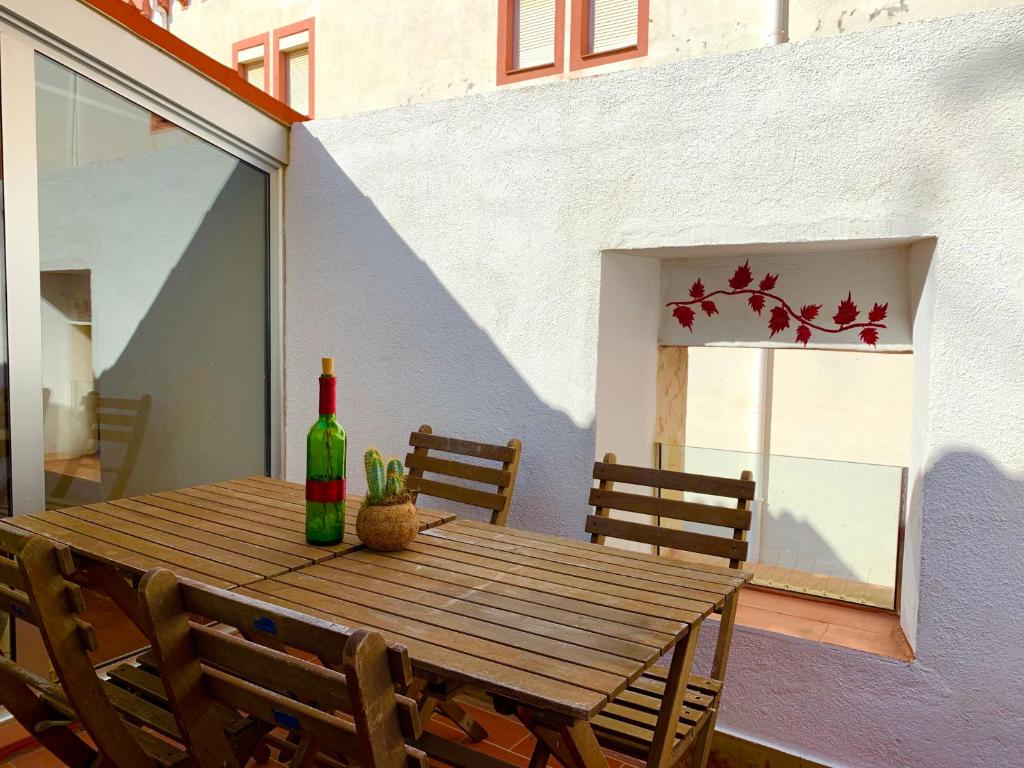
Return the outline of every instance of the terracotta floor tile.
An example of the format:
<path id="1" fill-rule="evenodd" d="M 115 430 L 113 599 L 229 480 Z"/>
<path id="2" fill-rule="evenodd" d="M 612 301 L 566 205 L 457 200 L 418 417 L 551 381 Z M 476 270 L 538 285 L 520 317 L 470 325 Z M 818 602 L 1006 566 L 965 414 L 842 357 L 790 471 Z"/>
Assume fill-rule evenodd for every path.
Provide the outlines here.
<path id="1" fill-rule="evenodd" d="M 462 703 L 467 712 L 483 726 L 488 731 L 488 741 L 506 750 L 510 750 L 528 734 L 525 727 L 516 719 L 498 714 L 464 702 Z"/>

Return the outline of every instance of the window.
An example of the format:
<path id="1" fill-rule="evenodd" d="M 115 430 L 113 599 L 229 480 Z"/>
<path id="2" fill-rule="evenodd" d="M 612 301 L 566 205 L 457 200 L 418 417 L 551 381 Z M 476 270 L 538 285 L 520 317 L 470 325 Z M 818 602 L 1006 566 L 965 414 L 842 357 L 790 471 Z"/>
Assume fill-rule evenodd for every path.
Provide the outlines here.
<path id="1" fill-rule="evenodd" d="M 564 25 L 565 5 L 564 0 L 502 0 L 499 11 L 497 81 L 498 85 L 561 73 L 564 69 Z"/>
<path id="2" fill-rule="evenodd" d="M 267 51 L 269 47 L 269 33 L 237 42 L 232 49 L 233 66 L 246 81 L 269 93 L 270 78 L 267 63 Z"/>
<path id="3" fill-rule="evenodd" d="M 570 69 L 574 70 L 627 59 L 646 56 L 648 48 L 648 26 L 649 0 L 573 0 L 572 13 L 572 40 L 570 60 Z"/>
<path id="4" fill-rule="evenodd" d="M 303 21 L 275 30 L 274 35 L 275 58 L 277 70 L 275 89 L 275 96 L 301 114 L 312 116 L 314 109 L 314 18 Z"/>
<path id="5" fill-rule="evenodd" d="M 701 474 L 738 477 L 743 468 L 753 470 L 758 485 L 748 565 L 760 585 L 888 609 L 896 608 L 900 561 L 900 528 L 905 509 L 910 448 L 913 355 L 850 350 L 729 347 L 688 347 L 685 352 L 685 382 L 681 400 L 679 445 L 661 445 L 661 466 Z"/>

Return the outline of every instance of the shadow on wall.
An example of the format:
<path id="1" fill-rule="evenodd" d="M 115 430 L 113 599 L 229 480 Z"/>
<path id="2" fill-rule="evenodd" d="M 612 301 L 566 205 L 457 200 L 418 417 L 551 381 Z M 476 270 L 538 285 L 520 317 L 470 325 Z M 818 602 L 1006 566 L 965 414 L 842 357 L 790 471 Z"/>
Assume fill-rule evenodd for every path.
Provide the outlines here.
<path id="1" fill-rule="evenodd" d="M 348 433 L 350 482 L 356 492 L 364 488 L 360 458 L 367 446 L 376 446 L 386 455 L 404 455 L 411 431 L 428 422 L 436 433 L 501 444 L 516 436 L 523 441 L 522 459 L 509 517 L 510 526 L 582 538 L 595 448 L 594 426 L 578 427 L 568 415 L 544 403 L 489 336 L 392 226 L 370 198 L 364 195 L 319 140 L 298 124 L 292 131 L 292 166 L 287 193 L 288 246 L 287 281 L 287 470 L 291 480 L 303 479 L 306 431 L 316 413 L 316 381 L 320 355 L 338 356 L 338 416 Z M 592 388 L 591 371 L 578 371 L 582 384 L 567 380 L 566 387 Z M 485 512 L 452 505 L 457 513 L 483 521 Z M 550 328 L 551 348 L 557 355 L 559 328 Z M 429 201 L 440 217 L 447 211 L 440 199 Z M 498 302 L 505 298 L 499 284 L 490 286 Z M 423 506 L 443 507 L 445 503 L 424 497 Z M 451 221 L 455 237 L 460 223 Z"/>
<path id="2" fill-rule="evenodd" d="M 892 719 L 855 722 L 856 739 L 827 744 L 803 743 L 803 752 L 812 758 L 826 751 L 829 764 L 912 766 L 935 765 L 935 744 L 948 742 L 950 733 L 956 733 L 956 757 L 944 765 L 971 768 L 1019 764 L 1017 744 L 1024 727 L 1024 679 L 1020 674 L 1020 648 L 1024 646 L 1024 589 L 1024 557 L 1020 556 L 1024 533 L 1024 478 L 1010 476 L 984 456 L 964 451 L 944 454 L 924 475 L 924 533 L 928 557 L 922 562 L 920 620 L 932 630 L 921 633 L 915 663 L 890 662 L 881 675 L 877 666 L 863 663 L 864 652 L 831 646 L 826 653 L 807 653 L 808 640 L 780 636 L 762 630 L 736 627 L 729 671 L 732 684 L 725 689 L 719 725 L 731 732 L 772 744 L 784 734 L 798 744 L 805 729 L 805 699 L 829 690 L 831 705 L 819 714 L 838 736 L 865 696 L 900 704 L 917 725 L 915 733 L 907 733 L 905 722 Z M 718 623 L 710 621 L 701 638 L 697 664 L 710 664 Z M 946 696 L 935 696 L 936 688 L 947 691 Z M 770 713 L 763 708 L 766 701 L 773 702 Z"/>

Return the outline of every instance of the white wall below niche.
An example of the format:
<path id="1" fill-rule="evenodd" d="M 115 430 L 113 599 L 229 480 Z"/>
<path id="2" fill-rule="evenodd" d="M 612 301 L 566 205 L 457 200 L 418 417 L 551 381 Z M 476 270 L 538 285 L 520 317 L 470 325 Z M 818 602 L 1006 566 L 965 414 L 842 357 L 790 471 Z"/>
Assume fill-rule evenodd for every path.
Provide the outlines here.
<path id="1" fill-rule="evenodd" d="M 714 345 L 803 346 L 795 336 L 801 321 L 789 314 L 788 325 L 773 336 L 769 323 L 772 310 L 781 304 L 771 296 L 784 300 L 798 315 L 804 305 L 821 305 L 816 317 L 807 324 L 811 334 L 807 347 L 871 349 L 860 337 L 858 326 L 835 334 L 822 329 L 837 329 L 834 317 L 841 302 L 851 297 L 859 313 L 853 324 L 867 322 L 874 304 L 887 305 L 875 348 L 880 351 L 904 351 L 911 348 L 913 298 L 921 289 L 910 284 L 908 256 L 910 240 L 839 241 L 661 248 L 643 252 L 662 259 L 662 309 L 659 338 L 660 344 L 692 346 Z M 777 276 L 759 314 L 747 302 L 767 275 Z M 695 302 L 687 306 L 695 313 L 691 329 L 679 323 L 669 302 Z M 751 281 L 737 292 L 729 285 L 738 268 L 748 262 Z M 714 303 L 709 316 L 689 292 L 699 278 L 706 298 Z"/>

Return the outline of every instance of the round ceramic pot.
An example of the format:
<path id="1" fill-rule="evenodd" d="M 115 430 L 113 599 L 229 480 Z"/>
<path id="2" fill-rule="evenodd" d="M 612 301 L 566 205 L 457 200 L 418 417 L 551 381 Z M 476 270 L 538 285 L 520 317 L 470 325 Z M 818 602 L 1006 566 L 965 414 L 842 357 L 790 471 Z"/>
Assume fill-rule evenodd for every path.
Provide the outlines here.
<path id="1" fill-rule="evenodd" d="M 402 504 L 384 506 L 372 505 L 363 506 L 359 511 L 356 524 L 358 538 L 370 549 L 382 551 L 395 551 L 406 547 L 414 538 L 418 531 L 418 521 L 415 507 L 410 501 Z"/>

